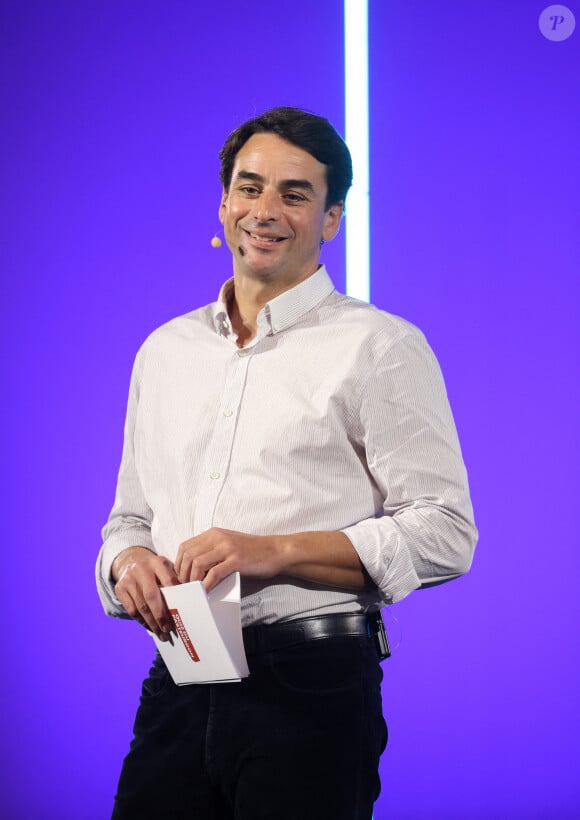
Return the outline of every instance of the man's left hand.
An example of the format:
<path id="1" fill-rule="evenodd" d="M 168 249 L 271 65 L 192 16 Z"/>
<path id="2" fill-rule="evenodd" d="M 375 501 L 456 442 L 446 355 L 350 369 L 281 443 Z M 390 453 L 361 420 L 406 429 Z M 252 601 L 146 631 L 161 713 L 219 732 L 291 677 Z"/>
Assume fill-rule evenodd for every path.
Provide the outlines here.
<path id="1" fill-rule="evenodd" d="M 185 583 L 198 580 L 203 581 L 205 587 L 208 592 L 229 575 L 238 570 L 241 575 L 262 578 L 271 578 L 283 570 L 284 536 L 257 536 L 220 528 L 213 528 L 182 543 L 179 548 L 174 567 L 180 582 Z"/>

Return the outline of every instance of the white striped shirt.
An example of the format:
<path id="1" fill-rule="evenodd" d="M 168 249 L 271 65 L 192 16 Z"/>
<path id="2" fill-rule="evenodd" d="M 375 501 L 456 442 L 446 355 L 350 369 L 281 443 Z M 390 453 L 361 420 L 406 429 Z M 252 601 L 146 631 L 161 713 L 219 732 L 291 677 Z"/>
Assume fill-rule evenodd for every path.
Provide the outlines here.
<path id="1" fill-rule="evenodd" d="M 217 302 L 170 321 L 151 334 L 138 353 L 131 380 L 123 452 L 114 507 L 103 531 L 104 542 L 97 565 L 97 584 L 106 612 L 122 617 L 124 611 L 115 596 L 110 576 L 113 559 L 125 548 L 139 544 L 174 560 L 180 543 L 214 526 L 259 535 L 341 529 L 349 538 L 377 589 L 368 591 L 343 590 L 280 575 L 272 580 L 242 578 L 242 619 L 244 625 L 319 614 L 368 610 L 400 599 L 418 587 L 455 578 L 470 567 L 476 536 L 465 470 L 439 367 L 421 332 L 406 321 L 336 292 L 323 266 L 309 278 L 267 303 L 259 314 L 257 336 L 240 350 L 227 313 L 226 298 L 234 280 L 225 284 Z"/>

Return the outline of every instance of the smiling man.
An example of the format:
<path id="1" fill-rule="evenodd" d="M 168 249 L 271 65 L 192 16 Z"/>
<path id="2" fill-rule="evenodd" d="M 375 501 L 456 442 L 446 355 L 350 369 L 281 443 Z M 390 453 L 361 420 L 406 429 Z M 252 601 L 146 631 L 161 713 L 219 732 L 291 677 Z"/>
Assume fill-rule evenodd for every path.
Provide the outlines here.
<path id="1" fill-rule="evenodd" d="M 223 193 L 220 214 L 228 244 L 234 256 L 236 287 L 240 279 L 258 281 L 272 289 L 271 298 L 309 277 L 317 269 L 320 253 L 320 242 L 332 239 L 338 230 L 343 208 L 342 200 L 327 206 L 327 187 L 325 166 L 309 153 L 274 134 L 258 132 L 246 142 L 236 156 L 230 183 Z"/>
<path id="2" fill-rule="evenodd" d="M 200 579 L 208 590 L 236 570 L 242 575 L 242 629 L 251 676 L 238 684 L 175 686 L 158 655 L 145 681 L 130 751 L 123 764 L 113 818 L 216 818 L 298 820 L 369 820 L 380 786 L 377 766 L 387 738 L 381 703 L 380 609 L 417 589 L 453 579 L 469 569 L 476 537 L 465 471 L 439 368 L 421 332 L 405 321 L 337 293 L 319 260 L 321 245 L 337 235 L 352 174 L 349 149 L 327 120 L 297 109 L 276 108 L 239 126 L 220 151 L 222 192 L 219 214 L 235 270 L 215 303 L 169 322 L 150 336 L 140 350 L 133 370 L 117 493 L 97 565 L 97 583 L 107 613 L 134 619 L 166 640 L 173 625 L 159 587 Z"/>

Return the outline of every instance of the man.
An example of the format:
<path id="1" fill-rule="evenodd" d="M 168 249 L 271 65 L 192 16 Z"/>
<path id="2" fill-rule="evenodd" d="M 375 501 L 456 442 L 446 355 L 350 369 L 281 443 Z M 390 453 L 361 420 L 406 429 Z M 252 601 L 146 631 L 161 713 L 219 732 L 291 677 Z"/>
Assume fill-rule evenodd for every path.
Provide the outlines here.
<path id="1" fill-rule="evenodd" d="M 375 612 L 418 588 L 455 578 L 469 569 L 476 537 L 463 462 L 438 366 L 422 334 L 407 322 L 337 293 L 319 259 L 321 245 L 337 235 L 352 174 L 348 148 L 327 120 L 296 109 L 278 107 L 242 125 L 230 135 L 220 154 L 223 190 L 219 211 L 235 272 L 215 303 L 169 322 L 151 335 L 139 352 L 133 372 L 117 493 L 96 569 L 100 595 L 108 614 L 132 617 L 165 640 L 173 626 L 159 587 L 201 579 L 208 591 L 235 570 L 242 577 L 242 620 L 250 677 L 240 683 L 175 687 L 158 656 L 144 686 L 132 744 L 120 777 L 113 818 L 367 819 L 379 792 L 378 763 L 387 738 L 381 709 L 379 656 L 372 636 Z"/>

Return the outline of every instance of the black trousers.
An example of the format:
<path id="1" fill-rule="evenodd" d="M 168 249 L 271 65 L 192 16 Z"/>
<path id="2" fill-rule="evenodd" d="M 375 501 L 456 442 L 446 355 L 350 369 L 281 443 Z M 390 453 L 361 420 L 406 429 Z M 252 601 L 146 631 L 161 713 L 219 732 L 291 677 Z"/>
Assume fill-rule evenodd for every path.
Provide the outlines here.
<path id="1" fill-rule="evenodd" d="M 382 714 L 380 685 L 383 675 L 371 638 L 344 636 L 305 642 L 293 647 L 248 657 L 251 676 L 241 682 L 175 687 L 161 659 L 157 657 L 143 686 L 131 747 L 122 767 L 112 820 L 273 820 L 369 820 L 380 789 L 378 763 L 387 741 L 387 729 Z"/>

